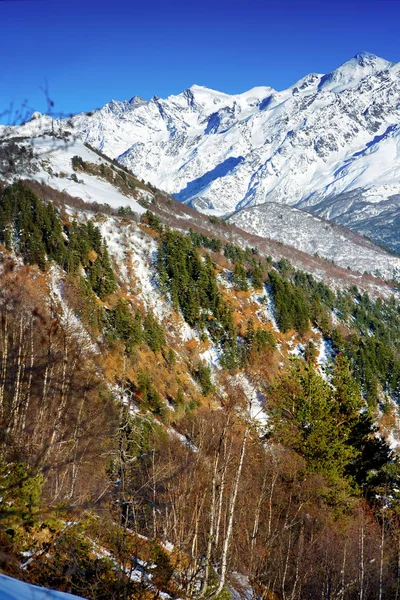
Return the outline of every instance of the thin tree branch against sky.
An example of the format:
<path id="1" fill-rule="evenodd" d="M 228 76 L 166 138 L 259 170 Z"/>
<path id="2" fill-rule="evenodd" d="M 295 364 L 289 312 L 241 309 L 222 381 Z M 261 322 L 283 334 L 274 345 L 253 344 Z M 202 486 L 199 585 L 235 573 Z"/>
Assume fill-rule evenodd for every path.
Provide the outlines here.
<path id="1" fill-rule="evenodd" d="M 277 89 L 283 89 L 310 72 L 327 73 L 360 51 L 369 51 L 392 61 L 400 60 L 397 26 L 400 16 L 400 3 L 394 0 L 340 0 L 323 2 L 319 0 L 287 0 L 277 1 L 253 0 L 235 4 L 227 0 L 205 0 L 201 3 L 189 3 L 183 0 L 161 1 L 129 0 L 71 0 L 67 2 L 32 0 L 0 0 L 0 17 L 3 25 L 0 46 L 3 61 L 0 82 L 0 109 L 13 101 L 16 106 L 28 97 L 31 106 L 43 111 L 47 109 L 40 87 L 48 80 L 57 111 L 67 113 L 94 109 L 112 99 L 127 99 L 136 94 L 148 99 L 155 94 L 162 97 L 180 92 L 194 83 L 230 93 L 237 93 L 259 85 L 269 85 Z"/>

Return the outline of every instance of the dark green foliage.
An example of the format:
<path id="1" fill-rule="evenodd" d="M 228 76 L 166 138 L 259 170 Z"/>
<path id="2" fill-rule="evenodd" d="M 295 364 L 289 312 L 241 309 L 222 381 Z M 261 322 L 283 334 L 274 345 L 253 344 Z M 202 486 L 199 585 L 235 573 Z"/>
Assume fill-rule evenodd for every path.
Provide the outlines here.
<path id="1" fill-rule="evenodd" d="M 166 343 L 164 329 L 158 322 L 155 318 L 153 314 L 149 312 L 146 316 L 144 320 L 143 327 L 144 328 L 143 335 L 143 339 L 154 352 L 159 352 Z"/>
<path id="2" fill-rule="evenodd" d="M 143 338 L 142 323 L 142 318 L 140 312 L 136 312 L 134 316 L 130 310 L 128 302 L 124 300 L 120 299 L 114 308 L 110 313 L 109 320 L 112 330 L 119 339 L 124 342 L 127 353 L 132 353 L 135 346 L 141 343 Z"/>
<path id="3" fill-rule="evenodd" d="M 335 306 L 335 294 L 324 282 L 318 281 L 311 275 L 302 271 L 295 271 L 293 279 L 293 283 L 297 286 L 302 288 L 309 298 L 314 296 L 318 298 L 321 303 L 332 308 Z"/>
<path id="4" fill-rule="evenodd" d="M 245 337 L 245 342 L 247 358 L 248 360 L 253 356 L 257 356 L 263 353 L 267 349 L 273 350 L 276 346 L 275 339 L 272 333 L 260 327 L 254 328 L 254 322 L 251 318 L 248 322 Z"/>
<path id="5" fill-rule="evenodd" d="M 141 396 L 142 403 L 145 408 L 149 408 L 153 413 L 159 416 L 162 420 L 165 418 L 167 410 L 165 403 L 161 399 L 159 394 L 154 387 L 150 377 L 148 373 L 142 370 L 138 375 L 138 385 Z"/>
<path id="6" fill-rule="evenodd" d="M 52 204 L 40 201 L 32 191 L 20 183 L 16 183 L 6 188 L 0 198 L 0 242 L 9 248 L 23 255 L 25 262 L 29 264 L 36 264 L 43 269 L 46 264 L 46 258 L 62 263 L 66 254 L 66 249 L 62 234 L 62 229 L 58 213 Z"/>
<path id="7" fill-rule="evenodd" d="M 73 156 L 71 160 L 72 162 L 72 168 L 75 170 L 82 170 L 84 171 L 86 167 L 86 163 L 83 161 L 82 157 L 76 155 L 74 156 Z"/>
<path id="8" fill-rule="evenodd" d="M 199 362 L 196 366 L 194 371 L 194 375 L 197 380 L 201 386 L 202 392 L 205 396 L 209 395 L 214 389 L 211 379 L 211 371 L 210 366 L 203 362 Z"/>
<path id="9" fill-rule="evenodd" d="M 291 264 L 287 259 L 283 258 L 282 258 L 277 262 L 276 267 L 278 271 L 279 271 L 282 276 L 286 277 L 290 276 L 293 272 L 293 268 Z"/>
<path id="10" fill-rule="evenodd" d="M 148 209 L 144 215 L 144 218 L 148 225 L 153 229 L 159 232 L 163 231 L 163 226 L 159 217 L 150 211 Z"/>
<path id="11" fill-rule="evenodd" d="M 362 392 L 370 407 L 376 407 L 381 388 L 395 398 L 400 398 L 400 309 L 394 298 L 388 301 L 378 300 L 372 301 L 367 294 L 361 294 L 356 286 L 351 286 L 348 291 L 339 291 L 335 294 L 327 285 L 314 279 L 311 275 L 300 271 L 295 271 L 280 260 L 280 271 L 286 273 L 285 277 L 272 271 L 268 274 L 274 299 L 278 323 L 283 332 L 292 327 L 300 333 L 305 331 L 309 317 L 318 326 L 326 337 L 331 337 L 335 350 L 344 353 L 350 361 L 353 374 L 361 386 Z M 350 324 L 355 333 L 344 339 L 336 329 L 331 330 L 330 315 L 332 310 L 346 323 Z"/>
<path id="12" fill-rule="evenodd" d="M 118 215 L 126 217 L 134 217 L 135 213 L 134 212 L 130 206 L 120 206 L 118 209 Z"/>
<path id="13" fill-rule="evenodd" d="M 168 230 L 164 232 L 162 242 L 159 247 L 158 264 L 158 271 L 162 290 L 170 292 L 171 300 L 176 309 L 180 309 L 186 321 L 192 326 L 198 326 L 200 330 L 207 329 L 215 342 L 221 343 L 225 353 L 230 357 L 227 364 L 233 365 L 236 359 L 236 329 L 234 325 L 232 312 L 229 305 L 224 301 L 217 284 L 214 266 L 208 254 L 203 261 L 190 236 L 185 236 L 177 232 Z"/>
<path id="14" fill-rule="evenodd" d="M 166 344 L 165 336 L 163 328 L 154 317 L 152 313 L 148 313 L 143 321 L 141 312 L 132 313 L 129 304 L 126 300 L 119 299 L 116 305 L 108 315 L 108 336 L 109 342 L 118 337 L 125 345 L 125 348 L 128 354 L 132 354 L 135 347 L 144 342 L 155 352 L 159 352 Z"/>
<path id="15" fill-rule="evenodd" d="M 217 252 L 221 251 L 222 246 L 222 242 L 218 239 L 206 236 L 200 233 L 194 231 L 190 228 L 189 233 L 193 246 L 198 248 L 202 246 L 203 247 Z"/>
<path id="16" fill-rule="evenodd" d="M 173 349 L 171 348 L 169 348 L 167 353 L 166 355 L 166 359 L 170 367 L 173 367 L 176 363 L 176 355 Z"/>
<path id="17" fill-rule="evenodd" d="M 374 303 L 366 294 L 360 295 L 357 289 L 354 285 L 348 292 L 341 292 L 337 293 L 336 309 L 345 321 L 349 321 L 356 332 L 344 340 L 335 329 L 332 335 L 334 346 L 350 359 L 355 377 L 361 385 L 363 393 L 371 407 L 376 406 L 380 387 L 393 397 L 398 399 L 400 394 L 400 309 L 394 298 L 385 302 L 378 298 Z"/>
<path id="18" fill-rule="evenodd" d="M 216 216 L 209 216 L 208 218 L 210 223 L 217 225 L 222 225 L 226 226 L 226 222 L 222 219 Z"/>
<path id="19" fill-rule="evenodd" d="M 99 228 L 95 226 L 91 220 L 84 224 L 78 224 L 75 220 L 71 225 L 64 228 L 67 238 L 67 250 L 63 266 L 67 271 L 73 273 L 78 272 L 80 267 L 84 267 L 85 277 L 88 287 L 92 290 L 104 301 L 116 288 L 116 279 L 111 264 L 106 243 L 102 238 Z"/>
<path id="20" fill-rule="evenodd" d="M 162 589 L 168 588 L 174 574 L 174 568 L 170 560 L 169 555 L 165 551 L 160 545 L 159 543 L 155 542 L 152 551 L 152 559 L 156 566 L 152 571 L 152 579 L 156 585 Z"/>
<path id="21" fill-rule="evenodd" d="M 307 363 L 309 363 L 312 367 L 313 365 L 315 366 L 318 354 L 317 349 L 313 341 L 311 339 L 306 346 L 305 348 L 304 357 Z"/>
<path id="22" fill-rule="evenodd" d="M 269 278 L 271 289 L 273 295 L 277 320 L 280 329 L 284 332 L 290 329 L 294 329 L 303 335 L 309 328 L 310 312 L 310 307 L 302 290 L 292 284 L 289 280 L 285 279 L 276 272 L 272 271 L 269 274 Z"/>
<path id="23" fill-rule="evenodd" d="M 175 404 L 177 408 L 182 408 L 185 404 L 185 397 L 183 391 L 181 387 L 179 387 L 177 393 L 174 403 Z"/>
<path id="24" fill-rule="evenodd" d="M 375 487 L 382 479 L 381 469 L 392 460 L 390 450 L 383 441 L 375 437 L 372 422 L 367 413 L 362 411 L 364 404 L 359 387 L 352 375 L 348 360 L 342 356 L 338 356 L 333 372 L 332 386 L 328 385 L 316 372 L 312 365 L 303 365 L 297 360 L 290 374 L 277 383 L 271 393 L 272 402 L 271 415 L 271 435 L 306 458 L 309 470 L 323 474 L 337 491 L 345 490 L 347 482 L 354 486 L 363 485 L 368 493 L 372 494 Z"/>
<path id="25" fill-rule="evenodd" d="M 242 263 L 237 262 L 234 264 L 233 277 L 233 283 L 236 290 L 241 291 L 248 291 L 247 273 L 246 269 Z"/>
<path id="26" fill-rule="evenodd" d="M 42 553 L 31 565 L 30 572 L 36 584 L 55 589 L 62 589 L 71 593 L 99 600 L 105 600 L 109 598 L 119 598 L 128 593 L 134 593 L 135 584 L 120 577 L 112 560 L 108 558 L 98 558 L 93 556 L 92 545 L 78 527 L 65 527 L 65 532 L 60 535 L 50 554 Z"/>
<path id="27" fill-rule="evenodd" d="M 28 529 L 36 523 L 37 514 L 39 510 L 41 498 L 42 476 L 31 474 L 27 466 L 21 463 L 12 462 L 8 463 L 2 458 L 0 460 L 0 518 L 1 528 L 11 540 L 17 537 L 21 528 Z"/>
<path id="28" fill-rule="evenodd" d="M 225 245 L 224 252 L 224 256 L 233 263 L 240 262 L 238 263 L 243 263 L 243 262 L 245 258 L 245 254 L 243 250 L 237 246 L 229 243 Z"/>
<path id="29" fill-rule="evenodd" d="M 264 270 L 261 264 L 255 262 L 252 266 L 250 270 L 250 275 L 254 289 L 259 289 L 263 288 L 265 275 L 264 274 Z"/>
<path id="30" fill-rule="evenodd" d="M 327 285 L 315 279 L 309 274 L 299 271 L 295 271 L 280 260 L 280 271 L 290 274 L 284 277 L 273 271 L 269 273 L 271 288 L 274 297 L 278 323 L 283 331 L 293 328 L 301 333 L 305 326 L 304 316 L 308 315 L 326 337 L 331 337 L 335 351 L 344 353 L 350 361 L 353 374 L 361 386 L 362 392 L 370 407 L 376 407 L 381 388 L 395 398 L 400 398 L 400 308 L 393 297 L 388 302 L 378 299 L 373 302 L 367 294 L 361 294 L 356 286 L 351 286 L 348 291 L 339 291 L 335 294 Z M 330 315 L 332 311 L 343 321 L 351 326 L 354 332 L 345 340 L 335 328 L 332 332 L 330 322 Z M 299 323 L 299 315 L 304 317 Z"/>

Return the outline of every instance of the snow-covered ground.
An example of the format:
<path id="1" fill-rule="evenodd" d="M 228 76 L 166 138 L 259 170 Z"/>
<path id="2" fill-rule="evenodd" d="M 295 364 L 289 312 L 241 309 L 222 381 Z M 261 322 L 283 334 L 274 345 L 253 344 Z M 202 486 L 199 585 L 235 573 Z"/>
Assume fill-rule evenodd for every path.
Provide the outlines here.
<path id="1" fill-rule="evenodd" d="M 47 277 L 49 288 L 49 293 L 51 300 L 58 309 L 61 322 L 68 332 L 72 334 L 75 338 L 80 340 L 82 350 L 92 353 L 98 352 L 98 349 L 93 342 L 91 337 L 82 324 L 82 323 L 65 301 L 63 297 L 64 274 L 58 266 L 52 265 L 48 272 Z"/>
<path id="2" fill-rule="evenodd" d="M 304 344 L 300 343 L 295 343 L 295 336 L 293 336 L 293 338 L 287 342 L 288 348 L 289 346 L 288 355 L 289 355 L 296 358 L 302 358 L 304 355 L 305 348 Z"/>
<path id="3" fill-rule="evenodd" d="M 0 596 L 1 600 L 70 600 L 76 599 L 80 597 L 62 592 L 60 592 L 28 584 L 10 577 L 0 574 Z"/>
<path id="4" fill-rule="evenodd" d="M 255 600 L 256 596 L 249 581 L 249 577 L 237 572 L 232 572 L 229 576 L 229 582 L 228 587 L 232 600 Z"/>
<path id="5" fill-rule="evenodd" d="M 280 331 L 276 319 L 275 308 L 273 298 L 271 293 L 270 288 L 267 284 L 264 284 L 264 289 L 263 293 L 254 292 L 250 297 L 251 301 L 259 305 L 259 308 L 256 313 L 259 318 L 261 322 L 267 322 L 271 323 L 275 331 Z"/>
<path id="6" fill-rule="evenodd" d="M 320 331 L 316 328 L 312 328 L 313 333 L 318 335 L 317 341 L 314 338 L 314 343 L 316 344 L 317 352 L 317 359 L 316 357 L 317 368 L 321 376 L 327 381 L 329 381 L 329 378 L 332 364 L 335 358 L 335 354 L 333 346 L 332 341 L 324 337 Z"/>
<path id="7" fill-rule="evenodd" d="M 243 372 L 236 375 L 234 380 L 236 384 L 240 386 L 246 398 L 247 404 L 246 408 L 248 415 L 259 427 L 261 432 L 264 432 L 268 422 L 269 418 L 265 410 L 266 398 L 257 388 Z"/>
<path id="8" fill-rule="evenodd" d="M 221 349 L 214 345 L 210 345 L 212 346 L 200 354 L 199 355 L 200 360 L 205 361 L 211 367 L 215 369 L 220 369 L 220 362 L 222 355 Z"/>
<path id="9" fill-rule="evenodd" d="M 28 142 L 34 151 L 35 158 L 31 171 L 24 173 L 26 177 L 42 182 L 60 191 L 64 191 L 74 197 L 78 197 L 87 202 L 96 202 L 100 204 L 107 204 L 114 208 L 118 208 L 122 206 L 128 206 L 138 214 L 142 214 L 146 211 L 133 197 L 123 195 L 117 188 L 107 181 L 93 175 L 81 172 L 75 173 L 72 167 L 72 157 L 76 155 L 81 157 L 85 161 L 97 164 L 110 164 L 87 147 L 79 140 L 72 137 L 61 139 L 48 136 L 33 138 Z M 74 173 L 79 181 L 77 182 L 70 178 Z M 138 190 L 138 194 L 147 195 Z"/>
<path id="10" fill-rule="evenodd" d="M 325 338 L 321 337 L 318 350 L 317 363 L 321 371 L 325 373 L 327 370 L 330 364 L 333 359 L 333 346 L 332 341 Z"/>

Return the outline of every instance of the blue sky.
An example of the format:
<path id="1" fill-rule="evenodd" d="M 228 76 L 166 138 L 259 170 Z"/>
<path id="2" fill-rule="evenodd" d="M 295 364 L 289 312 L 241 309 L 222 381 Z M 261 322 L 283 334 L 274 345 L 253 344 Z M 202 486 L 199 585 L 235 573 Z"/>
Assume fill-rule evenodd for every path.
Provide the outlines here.
<path id="1" fill-rule="evenodd" d="M 230 93 L 237 93 L 258 85 L 270 85 L 278 90 L 284 88 L 311 71 L 328 72 L 360 51 L 366 50 L 393 61 L 400 61 L 400 47 L 398 32 L 400 4 L 397 0 L 332 1 L 326 0 L 247 0 L 238 2 L 223 0 L 182 1 L 102 0 L 1 0 L 0 7 L 2 66 L 0 70 L 0 107 L 3 111 L 12 101 L 17 108 L 26 100 L 33 109 L 45 111 L 46 105 L 42 89 L 47 85 L 56 112 L 70 113 L 97 108 L 113 98 L 123 100 L 137 94 L 149 99 L 155 94 L 162 97 L 179 92 L 195 83 Z"/>

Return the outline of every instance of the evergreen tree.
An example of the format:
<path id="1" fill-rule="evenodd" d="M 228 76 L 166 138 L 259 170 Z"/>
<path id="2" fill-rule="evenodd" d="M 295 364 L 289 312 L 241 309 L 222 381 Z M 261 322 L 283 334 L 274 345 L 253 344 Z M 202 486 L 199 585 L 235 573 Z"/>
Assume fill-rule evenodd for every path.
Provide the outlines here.
<path id="1" fill-rule="evenodd" d="M 233 281 L 235 289 L 239 291 L 248 291 L 247 273 L 245 268 L 242 263 L 237 262 L 234 264 L 233 277 Z"/>
<path id="2" fill-rule="evenodd" d="M 199 362 L 196 367 L 194 374 L 200 385 L 201 386 L 202 392 L 205 396 L 209 395 L 214 389 L 211 379 L 211 371 L 210 366 L 203 362 Z"/>
<path id="3" fill-rule="evenodd" d="M 161 325 L 157 321 L 154 316 L 150 311 L 146 316 L 144 320 L 143 327 L 144 328 L 143 339 L 154 352 L 159 352 L 166 343 L 164 331 Z"/>

